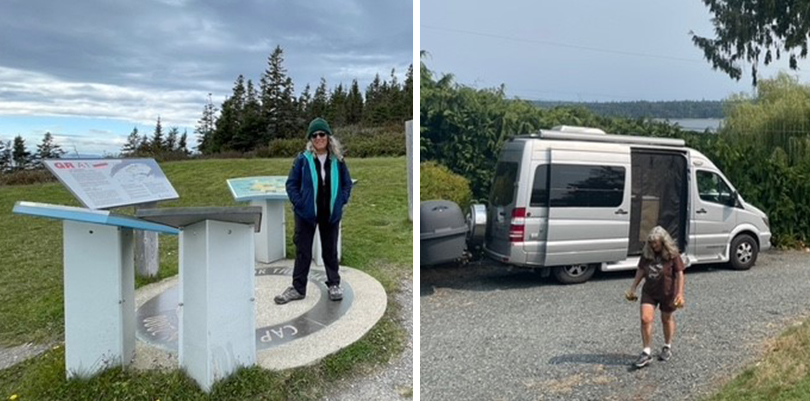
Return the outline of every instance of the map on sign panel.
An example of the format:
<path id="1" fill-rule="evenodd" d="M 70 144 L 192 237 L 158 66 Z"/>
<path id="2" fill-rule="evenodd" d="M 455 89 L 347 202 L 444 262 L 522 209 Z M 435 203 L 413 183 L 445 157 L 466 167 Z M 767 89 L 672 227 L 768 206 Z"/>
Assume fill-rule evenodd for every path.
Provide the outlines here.
<path id="1" fill-rule="evenodd" d="M 86 207 L 90 209 L 104 209 L 174 199 L 180 197 L 154 159 L 50 159 L 42 162 L 76 198 Z"/>
<path id="2" fill-rule="evenodd" d="M 260 177 L 248 177 L 228 179 L 227 182 L 233 196 L 236 201 L 244 201 L 266 199 L 287 199 L 286 186 L 287 176 L 262 176 Z"/>

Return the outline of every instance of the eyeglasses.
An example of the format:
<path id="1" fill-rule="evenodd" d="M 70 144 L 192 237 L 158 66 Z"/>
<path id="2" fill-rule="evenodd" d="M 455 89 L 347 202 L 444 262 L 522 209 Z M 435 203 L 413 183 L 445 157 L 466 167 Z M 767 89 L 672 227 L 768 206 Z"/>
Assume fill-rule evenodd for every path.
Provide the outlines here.
<path id="1" fill-rule="evenodd" d="M 313 133 L 310 137 L 311 139 L 317 137 L 324 137 L 328 135 L 327 133 L 322 131 L 317 131 L 319 132 Z"/>

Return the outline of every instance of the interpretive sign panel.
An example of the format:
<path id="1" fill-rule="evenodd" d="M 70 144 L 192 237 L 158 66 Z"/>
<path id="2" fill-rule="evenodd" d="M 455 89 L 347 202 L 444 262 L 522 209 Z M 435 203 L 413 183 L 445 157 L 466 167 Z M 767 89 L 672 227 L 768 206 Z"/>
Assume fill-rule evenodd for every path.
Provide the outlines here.
<path id="1" fill-rule="evenodd" d="M 286 185 L 287 176 L 262 176 L 258 177 L 248 177 L 228 179 L 227 183 L 235 200 L 239 202 L 243 201 L 272 199 L 283 200 L 287 200 Z"/>
<path id="2" fill-rule="evenodd" d="M 68 189 L 84 206 L 90 209 L 104 209 L 167 200 L 177 199 L 179 196 L 154 159 L 55 159 L 42 161 L 45 165 Z"/>

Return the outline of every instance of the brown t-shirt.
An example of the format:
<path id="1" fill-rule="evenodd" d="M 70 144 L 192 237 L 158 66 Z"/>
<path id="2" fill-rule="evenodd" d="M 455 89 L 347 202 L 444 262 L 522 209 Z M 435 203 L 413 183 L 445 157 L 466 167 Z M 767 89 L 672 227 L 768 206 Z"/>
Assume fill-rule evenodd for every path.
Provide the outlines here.
<path id="1" fill-rule="evenodd" d="M 670 260 L 663 260 L 658 254 L 655 259 L 651 260 L 642 257 L 639 262 L 638 268 L 644 271 L 645 282 L 643 287 L 642 292 L 657 300 L 664 302 L 668 302 L 672 301 L 677 290 L 675 287 L 675 276 L 677 272 L 681 272 L 685 269 L 682 261 L 679 255 Z"/>

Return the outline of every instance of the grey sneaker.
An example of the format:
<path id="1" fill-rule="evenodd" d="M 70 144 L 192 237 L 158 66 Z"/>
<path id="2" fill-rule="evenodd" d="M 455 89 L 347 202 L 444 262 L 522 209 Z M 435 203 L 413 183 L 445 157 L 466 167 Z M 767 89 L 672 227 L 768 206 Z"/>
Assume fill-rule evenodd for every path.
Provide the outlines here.
<path id="1" fill-rule="evenodd" d="M 672 356 L 672 352 L 670 347 L 663 347 L 659 355 L 659 360 L 664 361 L 665 361 L 669 360 Z"/>
<path id="2" fill-rule="evenodd" d="M 634 366 L 639 369 L 644 367 L 651 363 L 652 359 L 651 355 L 646 353 L 642 352 L 638 359 L 634 362 Z"/>
<path id="3" fill-rule="evenodd" d="M 285 304 L 291 301 L 303 299 L 305 298 L 305 295 L 300 293 L 293 287 L 288 287 L 283 293 L 279 295 L 274 298 L 275 303 L 280 305 Z"/>
<path id="4" fill-rule="evenodd" d="M 342 300 L 343 296 L 343 292 L 342 288 L 338 285 L 334 285 L 329 287 L 328 291 L 330 300 L 334 301 L 338 301 Z"/>

